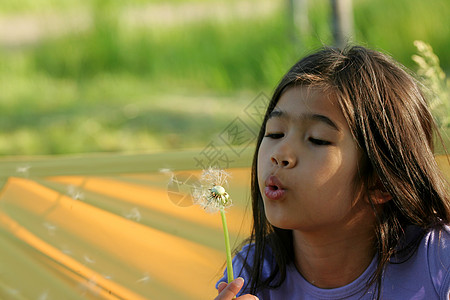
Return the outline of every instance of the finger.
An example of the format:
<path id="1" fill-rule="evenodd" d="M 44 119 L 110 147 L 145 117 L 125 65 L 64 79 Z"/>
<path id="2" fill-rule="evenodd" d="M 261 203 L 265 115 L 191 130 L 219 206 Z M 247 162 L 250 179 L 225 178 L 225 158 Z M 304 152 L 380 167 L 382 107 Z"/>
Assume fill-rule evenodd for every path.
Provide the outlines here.
<path id="1" fill-rule="evenodd" d="M 242 287 L 244 283 L 244 279 L 240 277 L 235 280 L 227 285 L 222 291 L 215 299 L 216 300 L 226 300 L 233 299 L 240 290 Z"/>
<path id="2" fill-rule="evenodd" d="M 259 300 L 259 298 L 253 295 L 247 294 L 242 296 L 241 296 L 235 299 L 238 300 Z"/>
<path id="3" fill-rule="evenodd" d="M 220 294 L 223 290 L 224 289 L 226 288 L 228 284 L 225 282 L 220 282 L 217 289 L 218 290 L 218 294 Z"/>

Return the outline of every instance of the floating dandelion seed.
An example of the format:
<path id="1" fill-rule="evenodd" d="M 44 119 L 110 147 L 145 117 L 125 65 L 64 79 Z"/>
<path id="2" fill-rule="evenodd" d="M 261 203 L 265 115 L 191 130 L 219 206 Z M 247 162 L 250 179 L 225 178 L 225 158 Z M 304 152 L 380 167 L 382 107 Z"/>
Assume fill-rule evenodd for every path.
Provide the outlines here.
<path id="1" fill-rule="evenodd" d="M 85 296 L 89 293 L 95 296 L 98 296 L 100 292 L 101 288 L 97 285 L 97 279 L 94 275 L 93 277 L 87 279 L 85 282 L 81 283 L 79 287 L 83 296 Z"/>
<path id="2" fill-rule="evenodd" d="M 142 217 L 140 212 L 138 208 L 135 207 L 131 209 L 129 213 L 125 214 L 125 217 L 128 219 L 133 220 L 137 222 L 139 222 L 140 221 Z"/>
<path id="3" fill-rule="evenodd" d="M 108 274 L 104 274 L 102 275 L 103 277 L 104 278 L 108 280 L 112 280 L 113 278 L 113 276 Z"/>
<path id="4" fill-rule="evenodd" d="M 95 260 L 91 259 L 88 255 L 84 255 L 83 257 L 85 262 L 92 264 L 96 263 L 95 262 Z"/>
<path id="5" fill-rule="evenodd" d="M 230 244 L 228 231 L 225 214 L 225 208 L 229 207 L 232 203 L 231 199 L 223 186 L 227 184 L 227 180 L 230 175 L 223 170 L 210 168 L 203 171 L 200 180 L 200 186 L 196 186 L 193 191 L 193 195 L 194 203 L 199 205 L 207 211 L 211 213 L 220 211 L 224 235 L 226 252 L 228 283 L 232 282 L 234 279 L 231 254 Z"/>
<path id="6" fill-rule="evenodd" d="M 48 222 L 44 222 L 43 225 L 47 230 L 49 235 L 54 235 L 57 229 L 58 228 L 54 225 Z"/>
<path id="7" fill-rule="evenodd" d="M 65 245 L 61 247 L 61 251 L 65 254 L 70 256 L 73 255 L 72 249 L 71 251 L 68 246 Z"/>
<path id="8" fill-rule="evenodd" d="M 150 275 L 149 277 L 148 273 L 144 273 L 142 278 L 138 279 L 136 282 L 136 283 L 143 284 L 147 284 L 150 280 Z"/>
<path id="9" fill-rule="evenodd" d="M 194 203 L 193 198 L 194 190 L 198 188 L 200 184 L 198 178 L 192 174 L 188 173 L 167 173 L 170 177 L 169 182 L 167 188 L 167 194 L 170 201 L 174 204 L 181 207 L 185 207 L 190 206 Z"/>
<path id="10" fill-rule="evenodd" d="M 5 291 L 8 294 L 12 296 L 14 296 L 18 298 L 21 294 L 21 292 L 20 291 L 16 289 L 10 288 L 7 287 Z"/>
<path id="11" fill-rule="evenodd" d="M 43 292 L 38 298 L 38 300 L 47 300 L 49 297 L 49 292 L 47 291 Z"/>
<path id="12" fill-rule="evenodd" d="M 69 185 L 67 188 L 67 193 L 72 199 L 77 200 L 82 200 L 84 199 L 84 195 L 77 187 L 73 185 Z"/>
<path id="13" fill-rule="evenodd" d="M 22 174 L 26 177 L 28 177 L 29 173 L 29 169 L 32 167 L 29 165 L 21 165 L 23 166 L 18 166 L 16 169 L 16 171 L 17 173 Z"/>
<path id="14" fill-rule="evenodd" d="M 172 173 L 171 169 L 167 168 L 163 168 L 159 169 L 159 172 L 165 174 L 170 174 Z"/>

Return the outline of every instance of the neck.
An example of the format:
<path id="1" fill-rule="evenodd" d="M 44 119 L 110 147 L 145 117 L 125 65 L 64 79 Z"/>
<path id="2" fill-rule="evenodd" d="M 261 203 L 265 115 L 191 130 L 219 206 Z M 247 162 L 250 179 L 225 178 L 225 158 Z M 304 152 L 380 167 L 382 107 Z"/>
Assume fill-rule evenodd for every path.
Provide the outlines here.
<path id="1" fill-rule="evenodd" d="M 307 281 L 320 288 L 335 288 L 347 285 L 359 277 L 365 270 L 371 262 L 375 253 L 374 244 L 374 231 L 373 226 L 374 222 L 368 222 L 367 218 L 371 215 L 365 217 L 359 222 L 352 222 L 348 223 L 343 226 L 333 226 L 331 228 L 314 231 L 304 232 L 300 230 L 294 230 L 293 233 L 295 257 L 295 263 L 298 270 Z"/>

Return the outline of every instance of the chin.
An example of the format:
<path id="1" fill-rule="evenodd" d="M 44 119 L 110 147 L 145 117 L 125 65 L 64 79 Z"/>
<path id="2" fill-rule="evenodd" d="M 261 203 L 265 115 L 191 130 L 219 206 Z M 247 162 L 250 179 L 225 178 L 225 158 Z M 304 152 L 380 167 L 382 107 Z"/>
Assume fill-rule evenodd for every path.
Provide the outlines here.
<path id="1" fill-rule="evenodd" d="M 293 224 L 286 219 L 281 216 L 271 216 L 271 215 L 266 213 L 266 217 L 269 223 L 273 226 L 281 229 L 290 230 L 294 228 Z"/>

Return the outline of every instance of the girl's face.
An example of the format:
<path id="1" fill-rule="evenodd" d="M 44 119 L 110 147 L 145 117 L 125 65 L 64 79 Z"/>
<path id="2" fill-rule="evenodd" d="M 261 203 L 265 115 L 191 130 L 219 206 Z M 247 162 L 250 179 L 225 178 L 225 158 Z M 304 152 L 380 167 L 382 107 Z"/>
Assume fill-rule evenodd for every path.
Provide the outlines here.
<path id="1" fill-rule="evenodd" d="M 363 200 L 355 182 L 360 154 L 344 117 L 335 98 L 316 89 L 304 87 L 293 87 L 285 91 L 267 121 L 265 134 L 258 153 L 258 181 L 264 204 L 267 219 L 274 226 L 285 229 L 314 230 L 329 228 L 334 229 L 354 223 L 364 217 L 371 208 L 368 202 Z"/>

